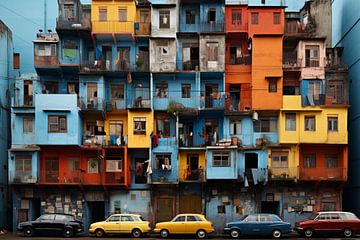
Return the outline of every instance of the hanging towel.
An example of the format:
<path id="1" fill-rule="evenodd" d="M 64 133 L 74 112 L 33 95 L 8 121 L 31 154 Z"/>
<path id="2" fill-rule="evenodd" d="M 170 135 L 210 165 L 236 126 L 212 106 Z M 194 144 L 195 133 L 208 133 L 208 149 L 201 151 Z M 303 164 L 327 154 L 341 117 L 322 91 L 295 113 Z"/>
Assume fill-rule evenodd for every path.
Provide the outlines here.
<path id="1" fill-rule="evenodd" d="M 257 185 L 258 181 L 258 169 L 256 168 L 252 168 L 251 170 L 254 182 L 254 185 Z"/>
<path id="2" fill-rule="evenodd" d="M 247 181 L 247 176 L 245 176 L 244 186 L 247 187 L 249 187 L 248 180 Z"/>

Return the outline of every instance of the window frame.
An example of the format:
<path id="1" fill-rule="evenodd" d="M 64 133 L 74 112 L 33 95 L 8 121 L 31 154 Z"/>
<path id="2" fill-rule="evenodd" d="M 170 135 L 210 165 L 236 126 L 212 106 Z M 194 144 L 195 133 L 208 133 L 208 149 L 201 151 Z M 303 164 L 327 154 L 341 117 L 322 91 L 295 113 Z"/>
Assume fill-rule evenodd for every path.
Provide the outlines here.
<path id="1" fill-rule="evenodd" d="M 272 133 L 277 132 L 277 120 L 270 118 L 262 118 L 264 119 L 259 119 L 256 121 L 255 122 L 253 126 L 254 132 L 261 133 Z M 268 130 L 264 127 L 267 127 L 264 125 L 267 120 L 269 122 L 268 131 L 265 130 Z M 275 126 L 275 129 L 273 129 L 271 128 Z"/>
<path id="2" fill-rule="evenodd" d="M 338 132 L 338 126 L 339 128 L 338 120 L 338 116 L 329 116 L 327 117 L 328 125 L 328 132 Z"/>
<path id="3" fill-rule="evenodd" d="M 315 153 L 307 153 L 303 155 L 303 167 L 305 168 L 309 168 L 311 169 L 316 168 L 317 163 L 315 162 L 317 162 L 316 155 Z"/>
<path id="4" fill-rule="evenodd" d="M 315 132 L 316 130 L 316 116 L 314 115 L 307 115 L 309 116 L 304 116 L 304 131 L 308 131 Z M 313 128 L 309 127 L 308 129 L 307 124 L 308 126 L 307 121 L 308 121 L 312 120 L 313 118 Z"/>
<path id="5" fill-rule="evenodd" d="M 181 92 L 182 96 L 180 97 L 185 98 L 191 98 L 191 84 L 187 83 L 182 83 L 181 86 Z"/>
<path id="6" fill-rule="evenodd" d="M 325 164 L 327 169 L 332 169 L 336 168 L 335 169 L 339 167 L 339 156 L 336 154 L 326 154 L 325 157 Z"/>
<path id="7" fill-rule="evenodd" d="M 274 25 L 278 25 L 281 24 L 281 13 L 279 12 L 274 12 L 273 15 L 273 23 Z"/>
<path id="8" fill-rule="evenodd" d="M 241 135 L 242 133 L 242 121 L 240 120 L 234 120 L 230 119 L 229 126 L 229 134 L 232 135 Z M 239 130 L 239 133 L 236 131 Z"/>
<path id="9" fill-rule="evenodd" d="M 134 126 L 133 133 L 135 135 L 146 135 L 146 117 L 134 117 L 133 120 L 134 125 L 132 126 Z M 139 130 L 137 126 L 140 126 L 140 128 Z"/>
<path id="10" fill-rule="evenodd" d="M 212 167 L 230 167 L 231 165 L 231 155 L 230 151 L 213 151 L 212 156 Z M 215 157 L 220 157 L 220 159 L 219 160 L 215 160 Z M 225 157 L 227 157 L 227 159 L 222 159 Z"/>
<path id="11" fill-rule="evenodd" d="M 193 9 L 189 9 L 185 10 L 185 24 L 188 25 L 192 25 L 196 24 L 196 11 Z"/>
<path id="12" fill-rule="evenodd" d="M 34 131 L 34 118 L 32 117 L 24 117 L 23 120 L 23 133 L 26 134 L 33 133 Z M 26 124 L 27 122 L 28 124 L 28 125 Z M 26 126 L 28 127 L 25 127 Z"/>
<path id="13" fill-rule="evenodd" d="M 231 12 L 231 25 L 234 26 L 240 26 L 242 23 L 242 10 L 240 9 L 232 9 Z"/>
<path id="14" fill-rule="evenodd" d="M 254 25 L 258 25 L 259 23 L 259 12 L 252 12 L 251 15 L 251 24 Z"/>
<path id="15" fill-rule="evenodd" d="M 170 19 L 170 12 L 172 12 L 168 9 L 162 9 L 164 10 L 159 10 L 159 29 L 170 29 L 171 24 L 169 23 L 171 22 Z M 168 22 L 164 23 L 164 19 L 166 16 L 167 21 Z"/>
<path id="16" fill-rule="evenodd" d="M 171 171 L 172 162 L 171 161 L 171 153 L 156 153 L 154 158 L 155 162 L 155 169 L 158 170 L 169 170 Z M 166 164 L 166 157 L 168 160 L 168 164 Z M 162 165 L 164 165 L 164 169 L 163 167 Z"/>
<path id="17" fill-rule="evenodd" d="M 272 151 L 271 154 L 271 168 L 288 168 L 289 166 L 289 161 L 288 156 L 289 158 L 289 152 L 287 151 Z M 286 165 L 285 163 L 286 161 Z M 278 160 L 275 160 L 276 159 Z M 285 159 L 287 160 L 284 160 Z M 275 163 L 276 162 L 278 163 Z"/>
<path id="18" fill-rule="evenodd" d="M 66 127 L 68 126 L 67 119 L 67 115 L 48 115 L 48 133 L 67 133 L 68 128 Z M 55 123 L 50 123 L 50 118 L 56 118 L 57 120 L 57 122 Z M 65 119 L 64 122 L 63 121 L 65 128 L 64 126 L 61 130 L 61 124 L 62 119 Z M 51 130 L 51 125 L 55 125 L 57 129 Z"/>
<path id="19" fill-rule="evenodd" d="M 295 113 L 285 113 L 285 131 L 296 131 L 296 120 L 297 114 Z M 290 119 L 289 116 L 292 116 Z"/>
<path id="20" fill-rule="evenodd" d="M 106 6 L 100 6 L 102 7 L 98 7 L 98 21 L 101 22 L 106 22 L 107 20 L 108 11 L 106 10 L 108 10 Z"/>
<path id="21" fill-rule="evenodd" d="M 127 22 L 128 14 L 128 9 L 123 7 L 119 7 L 118 10 L 118 21 L 121 22 Z"/>

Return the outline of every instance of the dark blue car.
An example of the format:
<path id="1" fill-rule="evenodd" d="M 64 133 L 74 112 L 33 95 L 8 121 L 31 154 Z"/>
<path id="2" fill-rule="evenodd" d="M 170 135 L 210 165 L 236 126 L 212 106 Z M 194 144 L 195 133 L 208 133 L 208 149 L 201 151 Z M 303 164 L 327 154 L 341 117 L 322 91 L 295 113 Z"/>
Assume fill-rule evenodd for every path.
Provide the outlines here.
<path id="1" fill-rule="evenodd" d="M 275 239 L 281 238 L 283 234 L 287 234 L 291 232 L 291 224 L 287 222 L 282 221 L 277 215 L 273 214 L 252 214 L 245 216 L 241 221 L 227 223 L 224 229 L 224 233 L 228 234 L 233 238 L 238 238 L 241 236 L 255 236 L 272 235 Z"/>

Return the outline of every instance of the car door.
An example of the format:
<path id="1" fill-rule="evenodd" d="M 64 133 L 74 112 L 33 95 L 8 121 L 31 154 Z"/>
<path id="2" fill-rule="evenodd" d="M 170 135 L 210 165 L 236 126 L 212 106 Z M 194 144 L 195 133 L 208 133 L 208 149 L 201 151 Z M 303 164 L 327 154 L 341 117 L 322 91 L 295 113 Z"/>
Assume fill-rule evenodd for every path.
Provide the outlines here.
<path id="1" fill-rule="evenodd" d="M 41 216 L 37 219 L 37 220 L 33 222 L 33 227 L 34 225 L 35 230 L 40 231 L 44 231 L 48 230 L 52 228 L 52 226 L 54 219 L 55 215 L 53 214 L 46 214 Z"/>
<path id="2" fill-rule="evenodd" d="M 197 220 L 195 216 L 189 215 L 185 217 L 187 218 L 186 219 L 185 230 L 186 232 L 191 234 L 195 234 L 198 230 L 200 226 L 199 227 L 199 222 Z"/>
<path id="3" fill-rule="evenodd" d="M 259 230 L 258 221 L 258 215 L 256 214 L 252 214 L 248 216 L 242 221 L 241 228 L 241 233 L 244 235 L 251 235 L 258 234 Z"/>
<path id="4" fill-rule="evenodd" d="M 169 225 L 169 229 L 170 233 L 177 234 L 181 234 L 186 233 L 185 228 L 186 216 L 184 215 L 179 216 L 175 217 Z"/>
<path id="5" fill-rule="evenodd" d="M 61 231 L 65 228 L 64 227 L 66 220 L 67 216 L 63 215 L 56 214 L 54 220 L 54 221 L 52 225 L 52 229 L 56 230 L 57 231 Z"/>
<path id="6" fill-rule="evenodd" d="M 258 230 L 259 228 L 258 234 L 261 235 L 270 235 L 272 233 L 271 226 L 273 223 L 271 217 L 268 215 L 261 214 L 260 216 L 259 214 Z"/>
<path id="7" fill-rule="evenodd" d="M 328 215 L 327 223 L 324 227 L 324 231 L 329 232 L 341 232 L 343 228 L 344 227 L 339 215 L 339 213 L 331 213 L 329 214 Z"/>
<path id="8" fill-rule="evenodd" d="M 121 215 L 120 226 L 120 232 L 123 233 L 131 233 L 133 225 L 134 220 L 133 220 L 132 216 L 127 215 L 123 215 L 122 217 Z"/>
<path id="9" fill-rule="evenodd" d="M 118 215 L 112 215 L 114 216 L 110 216 L 103 225 L 104 231 L 107 233 L 120 233 L 120 216 Z"/>
<path id="10" fill-rule="evenodd" d="M 329 218 L 329 214 L 325 213 L 321 213 L 315 220 L 314 226 L 314 230 L 318 232 L 326 232 L 327 230 L 327 226 L 329 222 L 328 220 Z"/>

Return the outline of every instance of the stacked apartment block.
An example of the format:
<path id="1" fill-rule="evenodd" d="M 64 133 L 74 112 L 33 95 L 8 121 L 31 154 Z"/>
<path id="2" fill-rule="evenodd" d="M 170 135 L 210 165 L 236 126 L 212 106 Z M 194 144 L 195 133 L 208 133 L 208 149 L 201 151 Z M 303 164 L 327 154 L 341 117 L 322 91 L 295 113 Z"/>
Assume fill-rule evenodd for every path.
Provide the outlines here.
<path id="1" fill-rule="evenodd" d="M 310 8 L 327 9 L 307 3 L 300 12 L 285 12 L 285 4 L 279 0 L 148 0 L 93 0 L 91 5 L 82 5 L 79 0 L 59 0 L 59 12 L 55 33 L 38 33 L 34 43 L 34 61 L 37 74 L 16 79 L 11 111 L 12 145 L 9 151 L 9 180 L 12 188 L 13 226 L 22 221 L 35 218 L 42 213 L 70 213 L 82 218 L 86 226 L 113 213 L 140 213 L 152 223 L 169 220 L 178 213 L 204 213 L 220 232 L 226 222 L 240 219 L 243 215 L 256 212 L 276 213 L 291 223 L 308 217 L 312 211 L 342 209 L 342 187 L 347 178 L 347 113 L 348 109 L 346 69 L 338 59 L 339 50 L 326 45 L 327 37 L 315 28 L 325 22 L 317 22 Z"/>

